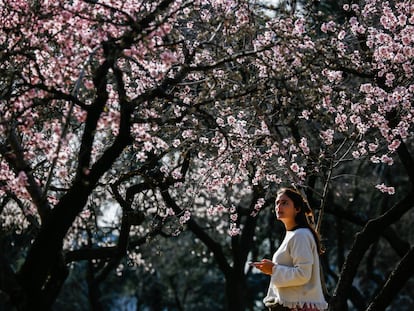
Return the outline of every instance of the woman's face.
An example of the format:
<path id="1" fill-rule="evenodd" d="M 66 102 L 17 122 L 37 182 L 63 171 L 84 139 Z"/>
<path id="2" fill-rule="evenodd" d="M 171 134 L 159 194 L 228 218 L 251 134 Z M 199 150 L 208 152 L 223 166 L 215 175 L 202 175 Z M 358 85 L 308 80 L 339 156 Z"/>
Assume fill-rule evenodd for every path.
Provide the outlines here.
<path id="1" fill-rule="evenodd" d="M 276 206 L 275 208 L 277 219 L 281 220 L 285 219 L 287 220 L 289 219 L 294 220 L 296 215 L 299 211 L 295 207 L 293 201 L 285 194 L 280 194 L 276 199 Z"/>

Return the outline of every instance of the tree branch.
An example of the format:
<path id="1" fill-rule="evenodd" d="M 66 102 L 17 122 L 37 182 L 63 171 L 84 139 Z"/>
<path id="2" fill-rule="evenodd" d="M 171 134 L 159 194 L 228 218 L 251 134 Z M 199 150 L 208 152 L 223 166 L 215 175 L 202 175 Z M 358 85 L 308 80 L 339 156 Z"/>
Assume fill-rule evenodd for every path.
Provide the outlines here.
<path id="1" fill-rule="evenodd" d="M 413 193 L 409 193 L 406 198 L 396 204 L 388 211 L 379 217 L 375 219 L 368 221 L 362 231 L 357 234 L 353 245 L 347 257 L 342 269 L 340 278 L 335 290 L 334 294 L 330 303 L 330 310 L 346 310 L 346 301 L 354 278 L 361 259 L 372 243 L 378 240 L 379 236 L 378 232 L 380 232 L 399 219 L 413 206 L 414 198 Z"/>
<path id="2" fill-rule="evenodd" d="M 10 148 L 10 151 L 4 144 L 0 145 L 0 154 L 2 154 L 6 160 L 13 169 L 17 177 L 20 172 L 24 172 L 27 178 L 27 183 L 26 188 L 38 210 L 40 216 L 43 222 L 48 215 L 50 211 L 50 207 L 46 199 L 43 197 L 41 189 L 33 175 L 33 170 L 27 162 L 24 157 L 24 152 L 16 132 L 16 128 L 9 128 L 6 142 Z"/>
<path id="3" fill-rule="evenodd" d="M 224 274 L 227 275 L 231 272 L 231 268 L 227 261 L 220 244 L 211 238 L 193 218 L 190 218 L 187 223 L 188 228 L 205 244 L 207 248 L 213 252 L 216 261 L 217 261 L 218 265 Z M 168 206 L 173 209 L 174 213 L 178 215 L 182 213 L 183 211 L 176 203 L 174 199 L 170 195 L 167 188 L 161 190 L 162 197 Z"/>
<path id="4" fill-rule="evenodd" d="M 393 228 L 387 227 L 380 231 L 379 235 L 385 238 L 391 246 L 400 257 L 403 257 L 410 248 L 410 244 L 406 241 L 401 239 L 401 237 L 397 234 Z M 368 222 L 360 217 L 359 217 L 344 210 L 339 206 L 335 204 L 331 203 L 329 208 L 328 206 L 326 212 L 332 215 L 336 216 L 341 220 L 346 220 L 354 224 L 364 227 Z"/>
<path id="5" fill-rule="evenodd" d="M 381 291 L 374 299 L 366 310 L 367 311 L 383 311 L 390 304 L 392 300 L 398 293 L 402 289 L 405 284 L 414 274 L 414 247 L 412 247 L 402 259 L 398 264 L 394 270 L 390 275 L 384 286 Z"/>

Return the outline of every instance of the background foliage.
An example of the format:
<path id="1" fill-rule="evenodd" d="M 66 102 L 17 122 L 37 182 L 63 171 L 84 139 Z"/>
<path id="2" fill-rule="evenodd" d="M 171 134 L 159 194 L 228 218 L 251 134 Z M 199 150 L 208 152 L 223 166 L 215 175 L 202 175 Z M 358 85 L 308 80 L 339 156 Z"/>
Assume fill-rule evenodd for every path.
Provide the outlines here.
<path id="1" fill-rule="evenodd" d="M 269 279 L 248 267 L 245 262 L 271 256 L 283 237 L 282 225 L 274 220 L 274 192 L 283 185 L 294 185 L 303 192 L 315 212 L 315 219 L 327 252 L 321 257 L 332 310 L 411 310 L 413 306 L 413 196 L 414 167 L 412 156 L 414 25 L 414 6 L 408 1 L 280 1 L 276 3 L 249 1 L 64 1 L 0 1 L 0 173 L 0 308 L 23 310 L 260 310 Z"/>

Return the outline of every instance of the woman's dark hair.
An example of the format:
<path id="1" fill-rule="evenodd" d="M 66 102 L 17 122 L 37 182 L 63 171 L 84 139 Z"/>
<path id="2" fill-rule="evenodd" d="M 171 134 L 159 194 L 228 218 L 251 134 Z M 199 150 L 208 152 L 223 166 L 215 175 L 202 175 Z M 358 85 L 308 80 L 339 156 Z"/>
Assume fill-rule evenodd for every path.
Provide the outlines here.
<path id="1" fill-rule="evenodd" d="M 296 214 L 295 220 L 298 228 L 307 228 L 311 231 L 316 243 L 319 255 L 320 253 L 321 255 L 324 251 L 321 245 L 320 239 L 319 235 L 314 228 L 313 218 L 313 214 L 312 210 L 305 199 L 303 197 L 298 191 L 292 188 L 286 188 L 281 188 L 277 193 L 278 196 L 284 194 L 290 198 L 293 202 L 295 208 L 299 210 L 299 213 Z"/>

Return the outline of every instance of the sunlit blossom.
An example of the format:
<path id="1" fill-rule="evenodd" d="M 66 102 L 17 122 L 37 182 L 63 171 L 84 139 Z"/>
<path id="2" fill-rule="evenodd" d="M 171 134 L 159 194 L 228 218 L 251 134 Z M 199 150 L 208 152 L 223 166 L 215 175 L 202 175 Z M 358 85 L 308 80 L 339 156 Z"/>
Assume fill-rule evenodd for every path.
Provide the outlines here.
<path id="1" fill-rule="evenodd" d="M 392 195 L 395 194 L 395 188 L 391 186 L 386 186 L 386 185 L 382 183 L 383 184 L 379 184 L 374 187 L 376 188 L 382 192 L 385 193 Z"/>

